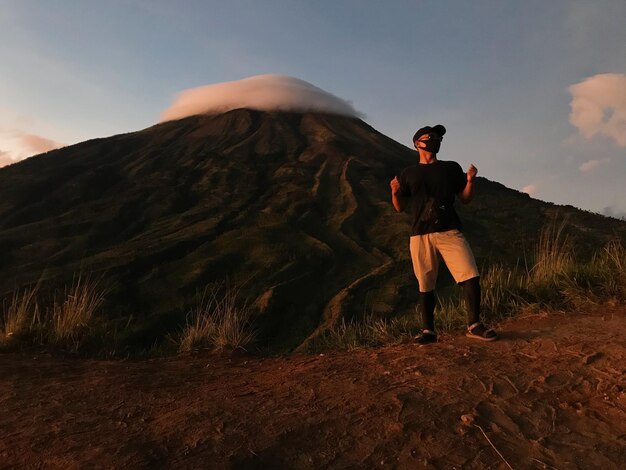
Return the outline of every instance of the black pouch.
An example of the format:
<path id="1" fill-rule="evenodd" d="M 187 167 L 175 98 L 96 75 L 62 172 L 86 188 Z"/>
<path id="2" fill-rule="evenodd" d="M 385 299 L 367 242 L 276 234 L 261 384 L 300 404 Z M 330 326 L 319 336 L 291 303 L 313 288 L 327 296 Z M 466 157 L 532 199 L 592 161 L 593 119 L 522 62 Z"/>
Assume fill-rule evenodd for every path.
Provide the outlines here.
<path id="1" fill-rule="evenodd" d="M 444 226 L 446 218 L 446 209 L 445 205 L 441 203 L 431 196 L 426 196 L 423 207 L 418 220 L 418 224 L 421 229 L 436 231 Z"/>

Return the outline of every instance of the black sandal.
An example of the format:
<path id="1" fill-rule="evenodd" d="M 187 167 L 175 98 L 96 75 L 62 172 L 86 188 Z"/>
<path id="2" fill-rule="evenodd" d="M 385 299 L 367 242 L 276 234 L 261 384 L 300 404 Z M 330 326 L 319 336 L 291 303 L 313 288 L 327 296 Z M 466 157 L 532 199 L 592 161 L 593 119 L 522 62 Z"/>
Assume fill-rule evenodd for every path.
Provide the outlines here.
<path id="1" fill-rule="evenodd" d="M 427 329 L 424 329 L 421 333 L 414 338 L 415 343 L 420 345 L 433 343 L 438 341 L 437 340 L 437 336 L 435 332 Z"/>
<path id="2" fill-rule="evenodd" d="M 493 341 L 498 338 L 496 333 L 492 328 L 486 329 L 481 322 L 476 322 L 469 326 L 468 327 L 466 334 L 467 337 L 483 341 Z"/>

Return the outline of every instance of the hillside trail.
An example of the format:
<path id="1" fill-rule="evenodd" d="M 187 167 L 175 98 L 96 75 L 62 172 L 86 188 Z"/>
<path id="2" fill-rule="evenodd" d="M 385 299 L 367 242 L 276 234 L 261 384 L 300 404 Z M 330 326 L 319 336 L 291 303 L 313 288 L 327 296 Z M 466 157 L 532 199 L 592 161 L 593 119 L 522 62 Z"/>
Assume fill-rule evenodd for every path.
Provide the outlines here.
<path id="1" fill-rule="evenodd" d="M 476 342 L 461 335 L 444 336 L 439 343 L 420 347 L 408 344 L 376 349 L 265 358 L 245 357 L 219 357 L 201 353 L 185 357 L 131 361 L 103 361 L 60 358 L 47 355 L 0 354 L 0 468 L 359 468 L 516 468 L 626 468 L 626 308 L 610 305 L 589 313 L 527 315 L 502 322 L 498 327 L 502 339 L 493 343 Z"/>

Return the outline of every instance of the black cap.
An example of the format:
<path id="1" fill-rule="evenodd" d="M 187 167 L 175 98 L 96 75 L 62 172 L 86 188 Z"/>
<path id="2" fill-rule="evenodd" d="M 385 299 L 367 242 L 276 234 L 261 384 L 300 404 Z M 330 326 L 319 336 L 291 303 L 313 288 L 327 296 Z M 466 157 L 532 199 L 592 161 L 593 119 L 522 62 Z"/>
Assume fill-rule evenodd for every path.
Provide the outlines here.
<path id="1" fill-rule="evenodd" d="M 435 133 L 442 137 L 446 133 L 446 129 L 442 124 L 438 124 L 434 126 L 426 126 L 420 129 L 414 134 L 413 138 L 413 142 L 419 139 L 423 135 L 431 133 Z"/>

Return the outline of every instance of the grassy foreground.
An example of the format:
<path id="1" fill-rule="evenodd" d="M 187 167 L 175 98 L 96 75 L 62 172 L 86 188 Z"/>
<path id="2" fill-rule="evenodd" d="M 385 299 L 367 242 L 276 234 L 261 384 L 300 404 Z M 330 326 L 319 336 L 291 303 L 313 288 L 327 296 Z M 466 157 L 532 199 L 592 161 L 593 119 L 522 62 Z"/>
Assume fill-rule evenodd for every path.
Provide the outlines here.
<path id="1" fill-rule="evenodd" d="M 166 343 L 141 350 L 128 348 L 128 333 L 131 329 L 132 316 L 123 322 L 117 322 L 106 318 L 100 310 L 107 292 L 100 287 L 100 281 L 79 274 L 64 292 L 55 292 L 50 299 L 44 295 L 41 282 L 29 288 L 14 291 L 12 297 L 3 301 L 0 319 L 0 350 L 46 349 L 99 357 L 123 357 L 131 355 L 150 356 L 190 352 L 197 349 L 226 350 L 245 349 L 254 342 L 255 333 L 251 320 L 251 309 L 238 302 L 238 290 L 220 286 L 208 289 L 200 296 L 197 305 L 189 311 L 183 329 L 166 335 Z"/>
<path id="2" fill-rule="evenodd" d="M 564 231 L 564 224 L 558 225 L 554 222 L 544 228 L 539 241 L 532 254 L 532 264 L 526 268 L 511 268 L 500 265 L 490 265 L 481 277 L 482 316 L 485 323 L 493 323 L 524 312 L 541 310 L 554 311 L 575 311 L 603 303 L 620 303 L 626 301 L 626 248 L 618 241 L 610 242 L 596 253 L 587 261 L 578 261 L 574 254 L 574 248 Z M 329 349 L 350 349 L 363 346 L 378 346 L 402 343 L 410 340 L 421 328 L 418 308 L 411 318 L 401 317 L 390 319 L 378 318 L 368 313 L 360 320 L 343 321 L 317 338 L 310 348 L 311 352 Z M 439 298 L 435 313 L 436 328 L 441 334 L 464 328 L 467 324 L 464 303 L 457 290 L 452 297 Z"/>
<path id="3" fill-rule="evenodd" d="M 99 357 L 124 357 L 130 355 L 155 355 L 185 353 L 201 348 L 219 351 L 239 349 L 248 350 L 254 346 L 256 337 L 252 309 L 247 303 L 240 302 L 238 289 L 221 286 L 206 289 L 188 313 L 183 328 L 168 334 L 165 343 L 138 351 L 130 351 L 126 343 L 132 317 L 118 321 L 107 320 L 100 310 L 107 293 L 100 285 L 99 281 L 83 275 L 77 275 L 71 285 L 47 299 L 43 297 L 41 283 L 26 289 L 15 291 L 11 297 L 3 302 L 0 319 L 0 350 L 20 350 L 32 348 L 44 348 Z M 512 269 L 501 265 L 490 265 L 481 277 L 483 319 L 489 324 L 526 311 L 541 310 L 573 311 L 605 302 L 626 302 L 626 248 L 618 241 L 610 242 L 586 261 L 577 261 L 572 245 L 563 230 L 564 226 L 553 223 L 545 228 L 532 255 L 530 267 Z M 381 346 L 410 341 L 420 328 L 418 310 L 413 316 L 386 318 L 370 313 L 348 321 L 344 319 L 315 339 L 308 348 L 312 352 L 336 349 L 350 349 L 366 346 Z M 462 328 L 466 325 L 464 303 L 457 293 L 453 296 L 439 299 L 435 315 L 437 329 L 441 334 Z"/>

